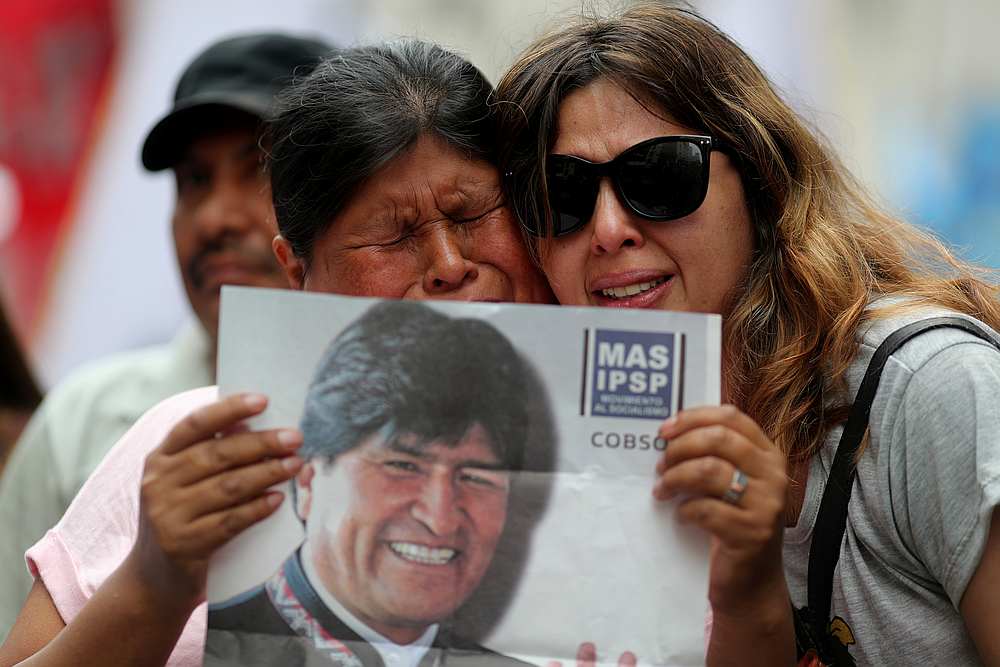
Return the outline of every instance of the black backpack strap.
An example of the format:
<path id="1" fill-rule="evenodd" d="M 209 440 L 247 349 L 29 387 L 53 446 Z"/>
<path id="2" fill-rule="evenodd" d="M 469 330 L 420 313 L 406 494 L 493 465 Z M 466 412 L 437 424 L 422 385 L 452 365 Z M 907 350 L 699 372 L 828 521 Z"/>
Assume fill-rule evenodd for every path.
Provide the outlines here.
<path id="1" fill-rule="evenodd" d="M 958 328 L 992 344 L 1000 351 L 1000 342 L 987 330 L 966 319 L 955 317 L 937 317 L 916 322 L 901 328 L 889 335 L 876 350 L 862 380 L 837 449 L 822 498 L 811 541 L 808 569 L 808 606 L 812 636 L 826 637 L 830 614 L 834 571 L 838 562 L 846 525 L 848 506 L 856 473 L 854 460 L 869 425 L 871 409 L 883 368 L 891 355 L 908 340 L 926 331 L 943 327 Z"/>

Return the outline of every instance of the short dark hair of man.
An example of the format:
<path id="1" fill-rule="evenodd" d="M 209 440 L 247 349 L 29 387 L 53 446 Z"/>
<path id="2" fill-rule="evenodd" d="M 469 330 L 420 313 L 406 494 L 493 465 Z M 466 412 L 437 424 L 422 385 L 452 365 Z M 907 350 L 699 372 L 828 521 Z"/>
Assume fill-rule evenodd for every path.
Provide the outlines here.
<path id="1" fill-rule="evenodd" d="M 547 395 L 533 368 L 495 327 L 483 320 L 450 318 L 421 303 L 409 301 L 387 301 L 376 304 L 337 336 L 321 359 L 308 391 L 300 426 L 305 438 L 299 454 L 307 459 L 320 457 L 331 461 L 377 432 L 388 441 L 401 436 L 416 436 L 419 446 L 434 443 L 457 445 L 473 425 L 480 425 L 488 436 L 489 446 L 506 470 L 522 470 L 525 446 L 550 447 L 552 442 L 527 442 L 547 430 L 538 428 L 539 414 L 549 421 Z"/>
<path id="2" fill-rule="evenodd" d="M 319 64 L 312 73 L 281 93 L 269 133 L 272 194 L 278 227 L 296 256 L 310 262 L 314 241 L 326 231 L 341 209 L 373 174 L 412 146 L 424 134 L 436 136 L 463 153 L 495 164 L 495 135 L 489 105 L 493 87 L 478 69 L 462 57 L 431 43 L 410 39 L 391 43 L 339 50 Z"/>

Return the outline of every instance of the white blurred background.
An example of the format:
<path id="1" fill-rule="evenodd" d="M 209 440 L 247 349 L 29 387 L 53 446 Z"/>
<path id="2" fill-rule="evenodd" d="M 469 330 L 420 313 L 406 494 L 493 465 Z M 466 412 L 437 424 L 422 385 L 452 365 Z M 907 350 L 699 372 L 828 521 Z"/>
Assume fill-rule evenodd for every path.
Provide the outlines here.
<path id="1" fill-rule="evenodd" d="M 144 173 L 137 156 L 146 131 L 167 109 L 178 74 L 193 55 L 219 36 L 250 30 L 285 30 L 324 35 L 342 46 L 408 34 L 435 40 L 464 53 L 495 81 L 519 50 L 546 28 L 575 13 L 601 11 L 608 3 L 559 0 L 287 0 L 3 0 L 0 4 L 0 295 L 44 385 L 50 386 L 82 362 L 120 350 L 168 340 L 188 315 L 168 233 L 174 186 L 169 175 Z M 962 246 L 967 256 L 1000 268 L 1000 67 L 996 66 L 995 28 L 1000 25 L 1000 1 L 978 0 L 933 3 L 928 0 L 703 0 L 692 5 L 729 33 L 755 57 L 802 115 L 827 135 L 845 160 L 893 209 Z M 95 80 L 89 94 L 79 81 Z"/>

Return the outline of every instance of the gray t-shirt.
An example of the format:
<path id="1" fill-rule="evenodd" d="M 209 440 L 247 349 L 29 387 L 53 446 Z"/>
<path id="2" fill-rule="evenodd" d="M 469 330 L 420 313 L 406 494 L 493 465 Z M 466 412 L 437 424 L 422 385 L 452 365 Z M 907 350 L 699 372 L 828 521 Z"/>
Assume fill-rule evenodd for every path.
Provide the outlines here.
<path id="1" fill-rule="evenodd" d="M 891 356 L 883 372 L 870 417 L 870 441 L 859 462 L 840 557 L 833 584 L 832 616 L 843 619 L 840 636 L 855 641 L 848 648 L 859 665 L 980 665 L 959 610 L 962 595 L 982 556 L 994 508 L 1000 503 L 1000 351 L 960 329 L 938 329 L 916 337 Z M 830 434 L 821 451 L 811 462 L 804 503 L 796 526 L 786 530 L 784 545 L 785 570 L 794 606 L 806 605 L 808 552 L 815 519 L 842 429 L 838 427 Z M 875 349 L 891 332 L 915 320 L 954 313 L 928 309 L 876 321 L 864 332 L 859 352 L 848 373 L 850 397 L 854 396 Z"/>

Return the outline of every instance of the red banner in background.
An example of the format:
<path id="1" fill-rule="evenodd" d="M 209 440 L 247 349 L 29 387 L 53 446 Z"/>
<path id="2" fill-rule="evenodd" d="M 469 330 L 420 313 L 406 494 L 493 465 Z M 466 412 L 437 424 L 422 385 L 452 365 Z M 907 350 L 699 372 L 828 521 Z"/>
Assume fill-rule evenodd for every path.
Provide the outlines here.
<path id="1" fill-rule="evenodd" d="M 109 85 L 116 41 L 113 0 L 3 0 L 0 4 L 0 281 L 10 319 L 24 335 L 34 330 L 37 325 L 59 242 L 71 223 L 71 208 L 76 188 L 83 177 L 90 148 L 95 144 L 102 100 Z"/>

